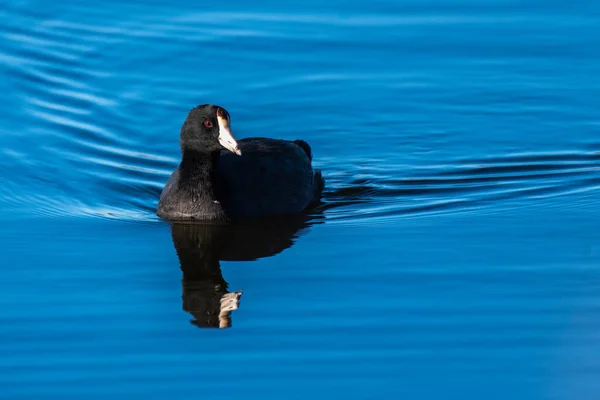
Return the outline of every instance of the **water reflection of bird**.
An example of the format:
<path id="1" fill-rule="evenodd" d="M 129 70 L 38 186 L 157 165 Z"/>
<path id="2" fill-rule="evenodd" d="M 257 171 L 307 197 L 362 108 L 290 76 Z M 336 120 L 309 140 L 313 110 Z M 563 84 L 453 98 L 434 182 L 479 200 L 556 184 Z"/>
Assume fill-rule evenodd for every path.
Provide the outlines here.
<path id="1" fill-rule="evenodd" d="M 221 272 L 220 261 L 250 261 L 277 254 L 291 246 L 302 231 L 316 221 L 305 215 L 298 216 L 264 219 L 259 221 L 236 224 L 188 224 L 175 223 L 171 225 L 172 238 L 180 263 L 183 274 L 182 283 L 182 291 L 183 309 L 194 317 L 192 324 L 201 327 L 218 327 L 222 328 L 231 326 L 231 312 L 238 308 L 241 292 L 228 292 L 228 285 Z"/>

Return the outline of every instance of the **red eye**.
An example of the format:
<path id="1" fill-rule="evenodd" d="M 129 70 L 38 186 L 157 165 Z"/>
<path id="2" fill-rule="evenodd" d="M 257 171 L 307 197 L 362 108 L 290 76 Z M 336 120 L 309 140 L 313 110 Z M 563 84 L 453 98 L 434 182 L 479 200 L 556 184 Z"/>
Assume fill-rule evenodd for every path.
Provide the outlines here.
<path id="1" fill-rule="evenodd" d="M 204 125 L 206 128 L 210 128 L 214 125 L 213 124 L 210 120 L 206 120 L 205 122 L 204 120 Z"/>

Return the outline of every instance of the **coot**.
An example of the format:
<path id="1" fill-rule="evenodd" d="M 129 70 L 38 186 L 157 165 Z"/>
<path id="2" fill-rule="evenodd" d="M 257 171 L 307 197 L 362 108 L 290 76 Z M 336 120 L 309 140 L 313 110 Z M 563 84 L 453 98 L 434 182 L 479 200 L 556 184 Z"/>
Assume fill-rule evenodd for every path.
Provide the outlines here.
<path id="1" fill-rule="evenodd" d="M 236 141 L 231 133 L 229 113 L 223 108 L 216 105 L 207 104 L 196 107 L 190 111 L 181 129 L 180 140 L 182 159 L 178 168 L 172 173 L 160 196 L 157 216 L 171 220 L 205 220 L 228 221 L 259 218 L 269 216 L 298 214 L 319 202 L 325 184 L 320 171 L 312 168 L 312 156 L 310 146 L 302 140 L 290 141 L 266 138 L 249 138 Z"/>

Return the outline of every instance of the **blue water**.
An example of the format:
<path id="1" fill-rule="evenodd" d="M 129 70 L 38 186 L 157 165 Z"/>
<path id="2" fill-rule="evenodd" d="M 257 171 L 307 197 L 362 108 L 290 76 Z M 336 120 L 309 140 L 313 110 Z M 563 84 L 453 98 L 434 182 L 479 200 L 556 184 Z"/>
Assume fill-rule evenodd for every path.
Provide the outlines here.
<path id="1" fill-rule="evenodd" d="M 600 388 L 600 137 L 600 3 L 543 1 L 305 1 L 294 4 L 263 2 L 192 3 L 181 0 L 115 1 L 15 0 L 0 5 L 0 180 L 0 399 L 214 398 L 477 399 L 598 399 Z M 235 137 L 264 136 L 308 141 L 328 183 L 322 205 L 305 217 L 232 227 L 172 226 L 154 215 L 159 193 L 179 158 L 178 133 L 189 108 L 211 102 L 229 109 Z"/>

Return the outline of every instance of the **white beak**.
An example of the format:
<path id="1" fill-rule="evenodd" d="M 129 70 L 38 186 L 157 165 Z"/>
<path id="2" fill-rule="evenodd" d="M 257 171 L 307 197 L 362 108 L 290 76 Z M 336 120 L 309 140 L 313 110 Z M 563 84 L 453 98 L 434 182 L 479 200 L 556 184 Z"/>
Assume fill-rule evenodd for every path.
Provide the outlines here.
<path id="1" fill-rule="evenodd" d="M 220 144 L 226 149 L 236 154 L 241 156 L 241 152 L 236 141 L 231 133 L 229 121 L 221 116 L 217 116 L 218 123 L 219 133 L 218 139 Z"/>

